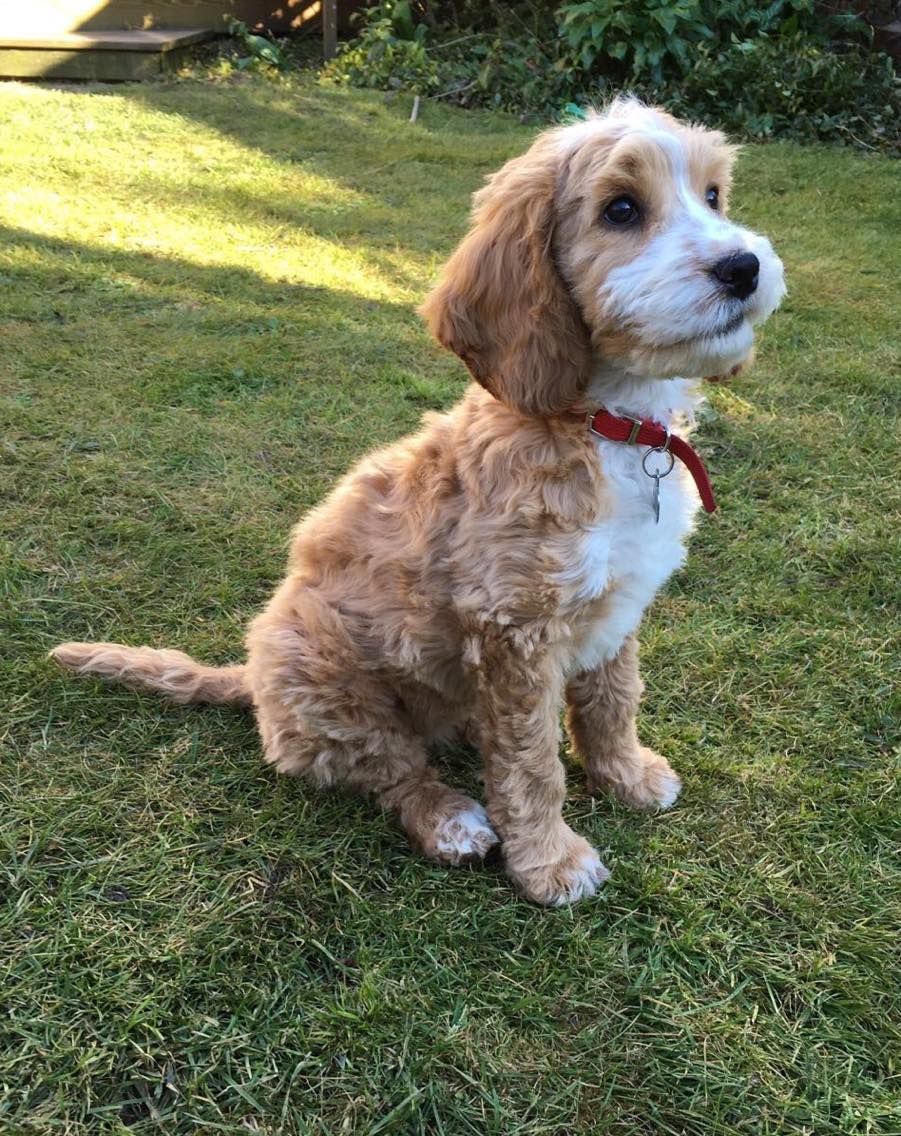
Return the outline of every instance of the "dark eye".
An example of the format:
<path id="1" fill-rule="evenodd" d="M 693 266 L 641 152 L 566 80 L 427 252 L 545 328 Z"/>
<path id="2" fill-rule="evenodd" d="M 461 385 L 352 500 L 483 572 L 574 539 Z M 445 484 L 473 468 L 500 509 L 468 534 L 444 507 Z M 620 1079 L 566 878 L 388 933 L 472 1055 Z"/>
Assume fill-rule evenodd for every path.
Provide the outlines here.
<path id="1" fill-rule="evenodd" d="M 719 209 L 719 190 L 717 186 L 714 185 L 707 188 L 705 195 L 705 201 L 711 209 L 718 211 Z"/>
<path id="2" fill-rule="evenodd" d="M 621 196 L 609 202 L 604 211 L 603 217 L 609 224 L 617 226 L 624 226 L 636 223 L 640 217 L 640 210 L 635 200 L 628 196 Z"/>

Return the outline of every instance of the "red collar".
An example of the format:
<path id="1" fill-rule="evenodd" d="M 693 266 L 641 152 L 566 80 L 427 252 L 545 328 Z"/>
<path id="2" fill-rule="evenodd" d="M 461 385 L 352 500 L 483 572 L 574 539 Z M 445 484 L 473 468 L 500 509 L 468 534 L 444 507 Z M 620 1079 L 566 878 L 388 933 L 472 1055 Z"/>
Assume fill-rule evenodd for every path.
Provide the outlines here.
<path id="1" fill-rule="evenodd" d="M 704 508 L 709 514 L 716 510 L 716 504 L 709 476 L 700 456 L 682 437 L 671 434 L 668 429 L 656 421 L 625 416 L 617 416 L 602 408 L 592 415 L 588 414 L 588 427 L 591 432 L 606 439 L 632 445 L 640 445 L 672 453 L 687 467 L 695 482 Z"/>

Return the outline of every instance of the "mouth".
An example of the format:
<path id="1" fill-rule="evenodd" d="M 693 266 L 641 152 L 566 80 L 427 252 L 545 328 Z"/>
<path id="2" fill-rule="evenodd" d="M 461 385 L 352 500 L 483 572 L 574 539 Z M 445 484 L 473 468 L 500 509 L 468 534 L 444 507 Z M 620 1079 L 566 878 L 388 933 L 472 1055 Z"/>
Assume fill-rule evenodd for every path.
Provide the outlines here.
<path id="1" fill-rule="evenodd" d="M 711 330 L 705 330 L 692 335 L 671 340 L 664 343 L 654 343 L 655 348 L 665 350 L 693 346 L 732 335 L 741 328 L 745 321 L 745 314 L 740 311 L 724 323 Z"/>
<path id="2" fill-rule="evenodd" d="M 732 334 L 740 328 L 744 322 L 744 314 L 739 312 L 724 324 L 706 337 L 715 338 Z"/>

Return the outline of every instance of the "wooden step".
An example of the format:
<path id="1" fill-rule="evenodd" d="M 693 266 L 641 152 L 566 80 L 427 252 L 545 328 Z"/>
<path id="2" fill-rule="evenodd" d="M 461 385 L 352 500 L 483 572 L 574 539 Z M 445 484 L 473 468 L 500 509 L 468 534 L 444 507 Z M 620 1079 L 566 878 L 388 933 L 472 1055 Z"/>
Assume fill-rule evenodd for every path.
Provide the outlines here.
<path id="1" fill-rule="evenodd" d="M 215 33 L 211 28 L 153 28 L 144 30 L 91 30 L 43 33 L 25 31 L 0 36 L 0 76 L 8 78 L 83 79 L 107 81 L 136 80 L 155 77 L 179 65 L 189 53 L 191 46 L 214 37 Z"/>

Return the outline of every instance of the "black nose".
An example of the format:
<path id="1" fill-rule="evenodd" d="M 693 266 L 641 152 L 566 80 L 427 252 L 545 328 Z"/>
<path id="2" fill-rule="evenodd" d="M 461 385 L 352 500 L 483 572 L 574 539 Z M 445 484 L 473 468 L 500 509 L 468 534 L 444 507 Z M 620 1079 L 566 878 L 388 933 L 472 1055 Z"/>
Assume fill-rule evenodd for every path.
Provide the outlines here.
<path id="1" fill-rule="evenodd" d="M 747 299 L 758 288 L 759 260 L 752 252 L 732 253 L 715 264 L 712 270 L 714 276 L 725 286 L 725 290 L 741 300 Z"/>

